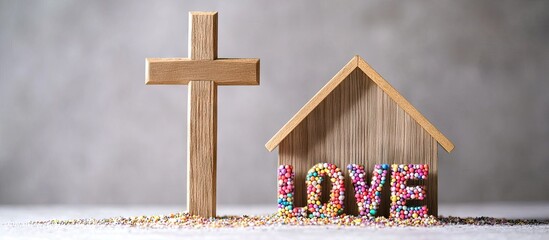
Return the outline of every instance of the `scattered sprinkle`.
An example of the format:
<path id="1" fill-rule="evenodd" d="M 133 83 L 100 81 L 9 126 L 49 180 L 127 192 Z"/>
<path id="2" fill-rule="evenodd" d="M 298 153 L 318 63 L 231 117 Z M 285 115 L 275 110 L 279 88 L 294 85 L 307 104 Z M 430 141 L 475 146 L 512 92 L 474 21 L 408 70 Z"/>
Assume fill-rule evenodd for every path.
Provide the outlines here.
<path id="1" fill-rule="evenodd" d="M 543 225 L 549 224 L 549 220 L 519 219 L 510 219 L 486 217 L 470 217 L 466 218 L 456 217 L 438 217 L 430 216 L 422 218 L 412 219 L 391 219 L 383 217 L 375 217 L 377 218 L 343 215 L 328 218 L 288 217 L 283 217 L 276 214 L 265 216 L 224 216 L 212 218 L 204 218 L 183 212 L 166 215 L 141 216 L 129 217 L 117 217 L 102 219 L 48 220 L 50 221 L 39 221 L 31 222 L 31 224 L 68 225 L 105 225 L 159 228 L 238 228 L 254 227 L 285 226 L 326 226 L 349 227 L 425 227 L 455 225 Z"/>

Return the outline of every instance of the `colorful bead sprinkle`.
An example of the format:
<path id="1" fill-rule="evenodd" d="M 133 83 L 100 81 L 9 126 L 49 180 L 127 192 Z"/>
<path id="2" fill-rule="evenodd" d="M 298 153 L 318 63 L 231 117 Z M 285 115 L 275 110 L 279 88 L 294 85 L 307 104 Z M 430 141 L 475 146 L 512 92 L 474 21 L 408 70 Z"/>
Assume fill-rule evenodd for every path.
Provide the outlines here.
<path id="1" fill-rule="evenodd" d="M 361 216 L 375 217 L 379 206 L 381 202 L 381 191 L 385 183 L 389 166 L 388 164 L 383 164 L 375 165 L 372 175 L 371 183 L 369 188 L 365 181 L 366 177 L 364 166 L 355 164 L 350 164 L 347 168 L 349 172 L 354 188 L 355 192 L 355 198 L 357 202 L 360 217 Z"/>
<path id="2" fill-rule="evenodd" d="M 428 165 L 424 164 L 414 164 L 404 165 L 392 164 L 391 183 L 391 197 L 390 218 L 397 218 L 402 220 L 406 219 L 428 217 L 428 210 L 426 206 L 407 206 L 406 201 L 409 200 L 424 200 L 426 196 L 425 186 L 407 186 L 407 180 L 426 180 L 429 172 Z"/>
<path id="3" fill-rule="evenodd" d="M 281 165 L 278 169 L 278 215 L 282 217 L 294 217 L 307 216 L 307 207 L 294 208 L 294 184 L 295 174 L 291 165 Z"/>
<path id="4" fill-rule="evenodd" d="M 425 227 L 455 225 L 503 225 L 507 226 L 520 225 L 549 225 L 549 220 L 521 219 L 512 219 L 481 217 L 469 218 L 453 217 L 443 217 L 437 218 L 433 216 L 429 216 L 425 218 L 409 219 L 391 219 L 383 217 L 372 218 L 364 216 L 357 216 L 341 215 L 333 218 L 281 217 L 276 214 L 267 216 L 224 216 L 212 218 L 204 218 L 186 213 L 175 213 L 167 215 L 140 216 L 132 217 L 118 217 L 102 219 L 88 219 L 58 220 L 40 221 L 30 222 L 30 224 L 63 225 L 93 225 L 126 226 L 152 228 L 190 228 L 194 229 L 207 228 L 234 228 L 288 226 L 322 226 L 345 227 Z"/>
<path id="5" fill-rule="evenodd" d="M 295 174 L 291 165 L 281 165 L 278 169 L 278 215 L 284 217 L 300 217 L 307 216 L 311 218 L 316 217 L 334 217 L 342 213 L 344 209 L 345 190 L 343 173 L 336 165 L 328 163 L 319 163 L 310 169 L 306 175 L 307 195 L 307 207 L 294 207 L 294 192 L 295 188 L 294 184 Z M 332 187 L 330 194 L 330 200 L 326 203 L 321 202 L 322 187 L 321 185 L 326 177 L 329 177 Z"/>
<path id="6" fill-rule="evenodd" d="M 309 217 L 334 217 L 342 213 L 344 209 L 345 190 L 344 181 L 344 177 L 341 171 L 336 165 L 328 163 L 319 163 L 309 170 L 306 176 L 307 194 L 307 200 Z M 328 203 L 321 203 L 322 186 L 321 185 L 325 177 L 329 177 L 332 184 L 332 189 L 330 193 L 330 199 Z"/>

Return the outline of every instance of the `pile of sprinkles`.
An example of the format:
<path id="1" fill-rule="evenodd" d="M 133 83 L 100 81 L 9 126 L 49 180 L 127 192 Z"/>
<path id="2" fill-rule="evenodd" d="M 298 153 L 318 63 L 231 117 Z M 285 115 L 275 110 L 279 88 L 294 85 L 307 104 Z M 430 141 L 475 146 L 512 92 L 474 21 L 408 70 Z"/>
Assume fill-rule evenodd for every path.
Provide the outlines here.
<path id="1" fill-rule="evenodd" d="M 31 224 L 64 225 L 94 225 L 117 226 L 127 226 L 153 228 L 238 228 L 261 227 L 290 226 L 322 226 L 345 227 L 426 227 L 456 225 L 503 225 L 507 226 L 516 225 L 544 225 L 549 224 L 549 220 L 517 219 L 511 219 L 484 217 L 469 218 L 453 217 L 439 217 L 429 216 L 424 218 L 408 219 L 393 219 L 382 217 L 375 217 L 342 215 L 334 217 L 321 218 L 295 217 L 283 217 L 276 214 L 265 216 L 226 216 L 211 218 L 205 218 L 188 214 L 183 212 L 166 215 L 141 216 L 131 217 L 118 217 L 101 219 L 52 220 L 31 222 Z"/>

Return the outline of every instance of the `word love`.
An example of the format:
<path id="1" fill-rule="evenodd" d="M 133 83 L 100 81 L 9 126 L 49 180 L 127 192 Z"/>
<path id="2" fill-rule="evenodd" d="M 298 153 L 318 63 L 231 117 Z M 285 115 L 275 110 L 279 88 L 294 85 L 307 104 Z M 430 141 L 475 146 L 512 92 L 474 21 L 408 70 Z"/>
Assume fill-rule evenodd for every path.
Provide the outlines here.
<path id="1" fill-rule="evenodd" d="M 379 164 L 374 166 L 370 185 L 366 185 L 366 175 L 363 165 L 350 164 L 347 168 L 354 188 L 355 196 L 360 216 L 375 217 L 381 202 L 381 192 L 387 180 L 389 171 L 391 172 L 390 176 L 391 194 L 390 218 L 406 219 L 427 217 L 428 210 L 426 206 L 406 206 L 406 200 L 422 200 L 426 198 L 425 186 L 407 186 L 407 180 L 426 180 L 429 170 L 426 164 L 393 165 Z M 343 172 L 335 165 L 328 163 L 319 163 L 310 169 L 306 175 L 307 195 L 307 206 L 294 208 L 295 173 L 291 165 L 281 165 L 278 169 L 278 215 L 286 217 L 319 217 L 324 218 L 337 216 L 343 213 L 344 209 L 345 189 Z M 327 176 L 332 184 L 329 201 L 322 204 L 320 198 L 322 191 L 321 184 Z"/>

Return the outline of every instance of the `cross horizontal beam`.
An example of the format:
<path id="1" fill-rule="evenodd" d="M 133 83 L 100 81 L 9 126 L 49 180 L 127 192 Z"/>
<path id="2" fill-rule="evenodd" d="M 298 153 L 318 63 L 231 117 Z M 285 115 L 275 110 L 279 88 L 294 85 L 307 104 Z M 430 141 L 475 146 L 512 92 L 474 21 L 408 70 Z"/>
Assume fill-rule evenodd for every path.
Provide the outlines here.
<path id="1" fill-rule="evenodd" d="M 218 85 L 259 85 L 259 59 L 227 59 L 205 60 L 193 60 L 186 58 L 146 58 L 146 77 L 145 84 L 150 85 L 176 84 L 187 85 L 191 81 L 214 81 Z"/>

